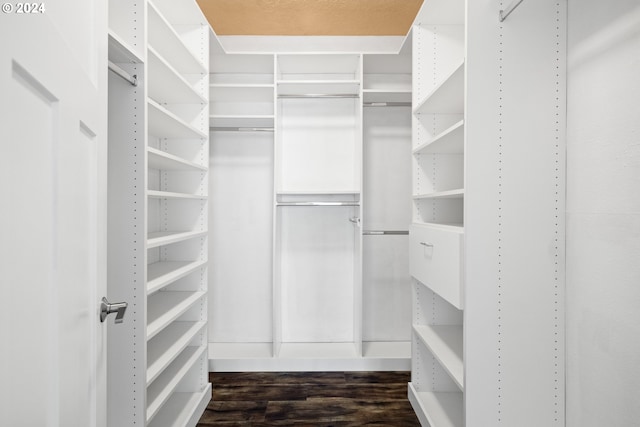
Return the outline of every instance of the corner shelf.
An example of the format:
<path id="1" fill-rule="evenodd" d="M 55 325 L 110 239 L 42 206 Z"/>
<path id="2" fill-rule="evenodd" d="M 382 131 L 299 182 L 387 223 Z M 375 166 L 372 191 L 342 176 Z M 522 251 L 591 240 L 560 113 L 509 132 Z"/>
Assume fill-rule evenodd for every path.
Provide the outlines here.
<path id="1" fill-rule="evenodd" d="M 439 134 L 432 139 L 421 144 L 413 150 L 413 154 L 429 153 L 450 154 L 464 154 L 464 120 L 459 121 Z"/>
<path id="2" fill-rule="evenodd" d="M 454 381 L 461 391 L 464 391 L 463 352 L 463 331 L 461 325 L 414 325 L 414 331 L 422 342 L 429 350 Z"/>
<path id="3" fill-rule="evenodd" d="M 430 113 L 445 114 L 462 114 L 464 111 L 464 75 L 465 63 L 463 61 L 441 82 L 423 99 L 418 102 L 413 111 L 414 114 Z"/>

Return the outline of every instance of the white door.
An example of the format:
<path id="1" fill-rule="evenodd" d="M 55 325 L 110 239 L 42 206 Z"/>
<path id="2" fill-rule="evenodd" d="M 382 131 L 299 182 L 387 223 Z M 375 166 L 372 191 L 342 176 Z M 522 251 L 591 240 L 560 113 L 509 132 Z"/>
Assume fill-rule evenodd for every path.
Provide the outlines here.
<path id="1" fill-rule="evenodd" d="M 0 424 L 8 426 L 105 427 L 106 365 L 105 353 L 106 324 L 99 321 L 99 301 L 106 289 L 106 107 L 107 54 L 106 49 L 106 2 L 102 0 L 58 0 L 35 5 L 8 0 L 0 13 L 0 192 L 2 199 L 0 213 L 0 270 L 1 274 L 0 335 Z"/>

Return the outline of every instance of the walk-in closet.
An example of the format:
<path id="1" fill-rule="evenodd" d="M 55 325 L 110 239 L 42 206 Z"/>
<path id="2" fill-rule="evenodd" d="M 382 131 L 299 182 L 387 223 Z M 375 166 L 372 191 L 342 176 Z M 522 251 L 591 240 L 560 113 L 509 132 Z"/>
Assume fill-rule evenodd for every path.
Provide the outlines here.
<path id="1" fill-rule="evenodd" d="M 0 213 L 4 305 L 0 322 L 0 424 L 15 427 L 203 427 L 217 425 L 374 425 L 440 427 L 627 427 L 639 424 L 640 286 L 640 142 L 640 3 L 636 0 L 82 0 L 58 0 L 52 3 L 4 2 L 0 21 L 0 185 L 6 201 Z"/>

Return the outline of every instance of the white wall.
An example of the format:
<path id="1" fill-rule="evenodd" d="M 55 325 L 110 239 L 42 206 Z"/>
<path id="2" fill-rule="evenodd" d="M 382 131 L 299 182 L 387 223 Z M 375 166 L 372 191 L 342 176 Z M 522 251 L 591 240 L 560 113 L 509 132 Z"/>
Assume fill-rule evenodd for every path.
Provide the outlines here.
<path id="1" fill-rule="evenodd" d="M 640 423 L 640 42 L 640 0 L 569 0 L 568 98 L 567 239 L 567 427 L 609 426 L 631 426 Z"/>

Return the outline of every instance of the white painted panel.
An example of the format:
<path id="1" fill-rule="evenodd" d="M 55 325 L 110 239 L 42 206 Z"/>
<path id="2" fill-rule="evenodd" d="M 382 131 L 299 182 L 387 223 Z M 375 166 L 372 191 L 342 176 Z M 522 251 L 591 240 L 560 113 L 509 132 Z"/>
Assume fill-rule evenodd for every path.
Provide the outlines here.
<path id="1" fill-rule="evenodd" d="M 278 227 L 280 231 L 281 247 L 279 256 L 282 294 L 282 337 L 284 342 L 349 342 L 354 340 L 354 264 L 356 231 L 349 219 L 357 214 L 357 208 L 345 207 L 279 207 Z"/>
<path id="2" fill-rule="evenodd" d="M 270 342 L 272 338 L 272 271 L 273 133 L 213 132 L 211 141 L 210 176 L 211 198 L 210 202 L 211 232 L 214 237 L 209 240 L 211 265 L 209 278 L 210 292 L 210 317 L 209 342 Z"/>
<path id="3" fill-rule="evenodd" d="M 564 215 L 564 167 L 566 3 L 549 1 L 525 2 L 502 24 L 495 23 L 495 2 L 468 2 L 467 101 L 465 122 L 467 167 L 465 181 L 465 369 L 466 421 L 469 427 L 487 425 L 564 426 Z"/>
<path id="4" fill-rule="evenodd" d="M 411 328 L 411 282 L 409 272 L 408 236 L 404 235 L 395 236 L 391 235 L 371 235 L 363 237 L 363 339 L 367 341 L 389 341 L 410 340 Z"/>
<path id="5" fill-rule="evenodd" d="M 358 191 L 360 187 L 360 177 L 358 141 L 359 128 L 356 111 L 358 100 L 350 99 L 288 99 L 279 101 L 280 108 L 278 113 L 281 117 L 280 144 L 280 164 L 278 192 L 285 191 L 324 191 L 329 193 L 339 191 Z"/>
<path id="6" fill-rule="evenodd" d="M 568 91 L 567 238 L 567 423 L 568 427 L 622 426 L 635 425 L 640 417 L 640 406 L 637 399 L 640 376 L 637 367 L 640 362 L 640 320 L 638 308 L 640 301 L 640 245 L 640 148 L 638 144 L 640 108 L 638 102 L 640 86 L 637 76 L 640 72 L 639 50 L 640 46 L 640 5 L 635 0 L 617 0 L 604 3 L 591 0 L 577 2 L 569 0 Z"/>
<path id="7" fill-rule="evenodd" d="M 364 200 L 363 226 L 364 230 L 406 230 L 411 220 L 411 170 L 408 166 L 411 160 L 411 113 L 409 108 L 390 107 L 386 108 L 378 107 L 364 108 L 363 138 L 364 142 L 363 157 L 364 170 L 363 181 Z"/>

